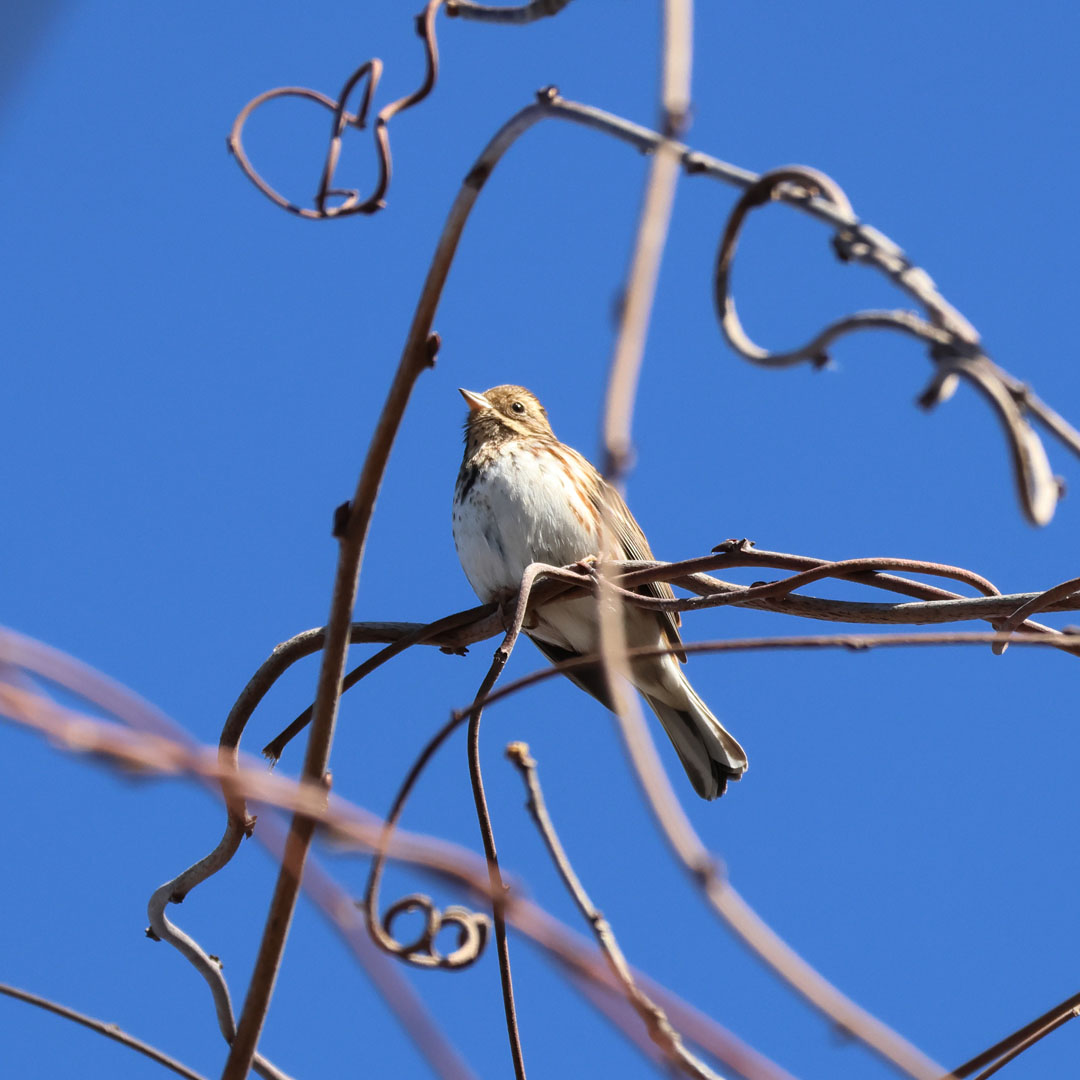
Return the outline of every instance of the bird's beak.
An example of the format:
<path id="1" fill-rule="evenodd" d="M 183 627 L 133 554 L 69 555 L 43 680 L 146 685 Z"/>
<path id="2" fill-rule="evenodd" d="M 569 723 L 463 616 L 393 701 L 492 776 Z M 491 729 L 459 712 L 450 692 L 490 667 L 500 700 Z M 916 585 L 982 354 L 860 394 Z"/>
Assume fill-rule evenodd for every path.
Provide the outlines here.
<path id="1" fill-rule="evenodd" d="M 468 405 L 471 414 L 490 408 L 490 404 L 483 394 L 460 388 L 459 392 L 463 397 Z"/>

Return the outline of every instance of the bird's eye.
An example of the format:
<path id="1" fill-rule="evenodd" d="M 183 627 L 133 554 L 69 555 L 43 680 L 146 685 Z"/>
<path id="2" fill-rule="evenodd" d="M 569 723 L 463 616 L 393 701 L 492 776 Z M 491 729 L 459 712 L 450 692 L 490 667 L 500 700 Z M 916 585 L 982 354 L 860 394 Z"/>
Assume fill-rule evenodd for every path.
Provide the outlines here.
<path id="1" fill-rule="evenodd" d="M 521 414 L 525 412 L 525 408 L 523 404 L 519 401 L 515 401 L 511 406 L 512 410 L 516 413 Z"/>

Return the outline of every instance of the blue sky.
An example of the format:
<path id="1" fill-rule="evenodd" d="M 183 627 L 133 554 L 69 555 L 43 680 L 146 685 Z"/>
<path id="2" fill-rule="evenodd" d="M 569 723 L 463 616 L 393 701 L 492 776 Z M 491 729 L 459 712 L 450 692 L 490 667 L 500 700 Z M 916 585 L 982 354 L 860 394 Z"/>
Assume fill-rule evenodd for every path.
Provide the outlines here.
<path id="1" fill-rule="evenodd" d="M 422 67 L 409 4 L 134 4 L 62 4 L 35 29 L 28 4 L 0 16 L 16 56 L 0 89 L 0 233 L 4 238 L 5 345 L 0 620 L 93 664 L 156 703 L 199 740 L 213 744 L 236 693 L 276 643 L 325 619 L 334 564 L 331 511 L 350 495 L 444 216 L 470 163 L 493 131 L 543 84 L 646 125 L 656 119 L 657 5 L 578 0 L 557 18 L 522 30 L 440 21 L 443 73 L 434 97 L 393 123 L 395 179 L 383 214 L 314 224 L 278 212 L 243 178 L 223 147 L 234 114 L 270 86 L 307 84 L 331 95 L 366 57 L 386 61 L 380 105 L 414 87 Z M 1076 659 L 1047 651 L 973 649 L 695 657 L 692 683 L 749 751 L 751 771 L 720 803 L 698 802 L 663 745 L 692 819 L 744 895 L 788 941 L 842 989 L 950 1068 L 1076 991 L 1080 933 L 1070 907 L 1080 881 L 1075 835 Z M 1076 423 L 1080 420 L 1073 257 L 1080 225 L 1068 184 L 1077 171 L 1075 55 L 1080 15 L 1064 4 L 1023 12 L 1003 3 L 732 4 L 698 3 L 691 145 L 752 170 L 805 162 L 837 178 L 862 216 L 901 244 L 980 330 L 993 357 Z M 836 558 L 887 554 L 955 563 L 982 572 L 1007 592 L 1044 588 L 1077 574 L 1077 495 L 1040 531 L 1021 520 L 997 423 L 969 389 L 927 416 L 913 406 L 930 368 L 913 342 L 867 333 L 835 348 L 835 371 L 759 371 L 732 355 L 717 331 L 708 293 L 715 247 L 734 192 L 693 176 L 680 182 L 635 415 L 636 462 L 627 497 L 660 558 L 689 558 L 734 535 L 766 548 Z M 541 396 L 561 437 L 594 458 L 615 297 L 623 279 L 646 165 L 633 151 L 586 131 L 547 122 L 516 145 L 482 193 L 435 320 L 444 343 L 436 369 L 419 380 L 378 504 L 360 584 L 357 619 L 430 620 L 475 602 L 452 549 L 449 511 L 464 409 L 455 389 L 519 381 Z M 112 1021 L 214 1076 L 224 1057 L 205 986 L 178 956 L 142 937 L 148 894 L 215 843 L 223 815 L 201 789 L 179 782 L 132 782 L 3 726 L 4 890 L 0 978 Z M 608 715 L 563 679 L 492 710 L 485 722 L 485 774 L 503 861 L 548 909 L 575 918 L 526 816 L 519 779 L 501 757 L 512 738 L 531 744 L 564 845 L 632 960 L 801 1078 L 893 1075 L 860 1048 L 844 1042 L 742 950 L 678 873 L 637 797 Z M 423 1062 L 320 917 L 301 907 L 261 1048 L 291 1075 L 427 1075 Z M 333 762 L 336 792 L 381 812 L 428 734 L 479 685 L 491 650 L 483 643 L 465 659 L 409 652 L 345 698 Z M 751 221 L 735 273 L 740 314 L 758 340 L 783 348 L 847 309 L 903 303 L 872 273 L 833 262 L 822 226 L 776 206 Z M 529 1075 L 653 1075 L 525 943 L 512 943 Z M 177 917 L 224 965 L 235 996 L 242 999 L 274 879 L 271 859 L 248 843 L 227 871 L 188 898 Z M 165 1076 L 123 1047 L 0 998 L 5 1075 Z M 494 954 L 466 973 L 408 976 L 481 1076 L 508 1075 Z M 247 146 L 283 191 L 309 200 L 321 171 L 326 115 L 287 101 L 253 118 Z M 479 848 L 461 738 L 443 750 L 415 796 L 405 824 Z M 311 699 L 317 666 L 307 660 L 268 697 L 244 745 L 255 751 Z M 818 629 L 730 608 L 686 619 L 688 640 Z M 1066 1026 L 1002 1072 L 1012 1080 L 1067 1074 L 1080 1030 Z M 365 188 L 372 171 L 366 134 L 345 147 L 340 181 Z M 1051 445 L 1054 468 L 1080 489 L 1079 463 Z M 335 860 L 339 880 L 359 892 L 364 864 Z M 527 643 L 511 662 L 514 675 L 543 665 Z M 410 892 L 417 880 L 393 870 L 385 895 Z"/>

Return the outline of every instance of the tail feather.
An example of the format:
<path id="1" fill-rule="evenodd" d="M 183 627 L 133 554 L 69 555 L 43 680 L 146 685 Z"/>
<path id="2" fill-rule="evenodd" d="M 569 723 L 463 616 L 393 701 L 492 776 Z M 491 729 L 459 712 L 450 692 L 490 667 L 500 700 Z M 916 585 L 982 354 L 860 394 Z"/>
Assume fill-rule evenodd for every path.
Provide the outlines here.
<path id="1" fill-rule="evenodd" d="M 707 800 L 715 799 L 724 794 L 728 780 L 738 781 L 747 768 L 747 758 L 740 744 L 724 728 L 694 692 L 687 686 L 689 693 L 688 708 L 681 709 L 648 695 L 646 700 L 664 727 L 698 795 Z"/>
<path id="2" fill-rule="evenodd" d="M 635 682 L 667 733 L 698 795 L 712 801 L 725 793 L 728 780 L 738 781 L 747 767 L 746 755 L 739 743 L 718 721 L 682 674 L 678 664 L 673 661 L 668 665 L 649 669 L 652 678 L 646 680 L 644 671 L 635 670 Z M 610 709 L 614 708 L 603 671 L 598 664 L 564 672 L 577 685 Z M 576 658 L 579 654 L 529 635 L 540 650 L 553 663 Z"/>

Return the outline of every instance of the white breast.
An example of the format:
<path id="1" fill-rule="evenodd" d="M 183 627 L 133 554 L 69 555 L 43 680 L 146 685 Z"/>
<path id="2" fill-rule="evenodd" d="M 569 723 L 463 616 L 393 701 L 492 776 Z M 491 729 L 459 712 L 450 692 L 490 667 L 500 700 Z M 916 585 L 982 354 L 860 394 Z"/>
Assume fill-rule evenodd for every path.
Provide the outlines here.
<path id="1" fill-rule="evenodd" d="M 570 478 L 562 460 L 546 449 L 534 450 L 510 442 L 481 469 L 462 501 L 454 503 L 453 528 L 455 543 L 464 572 L 477 595 L 486 602 L 502 591 L 516 589 L 527 565 L 537 561 L 560 567 L 597 553 L 598 537 L 590 525 L 594 512 L 577 485 Z"/>

